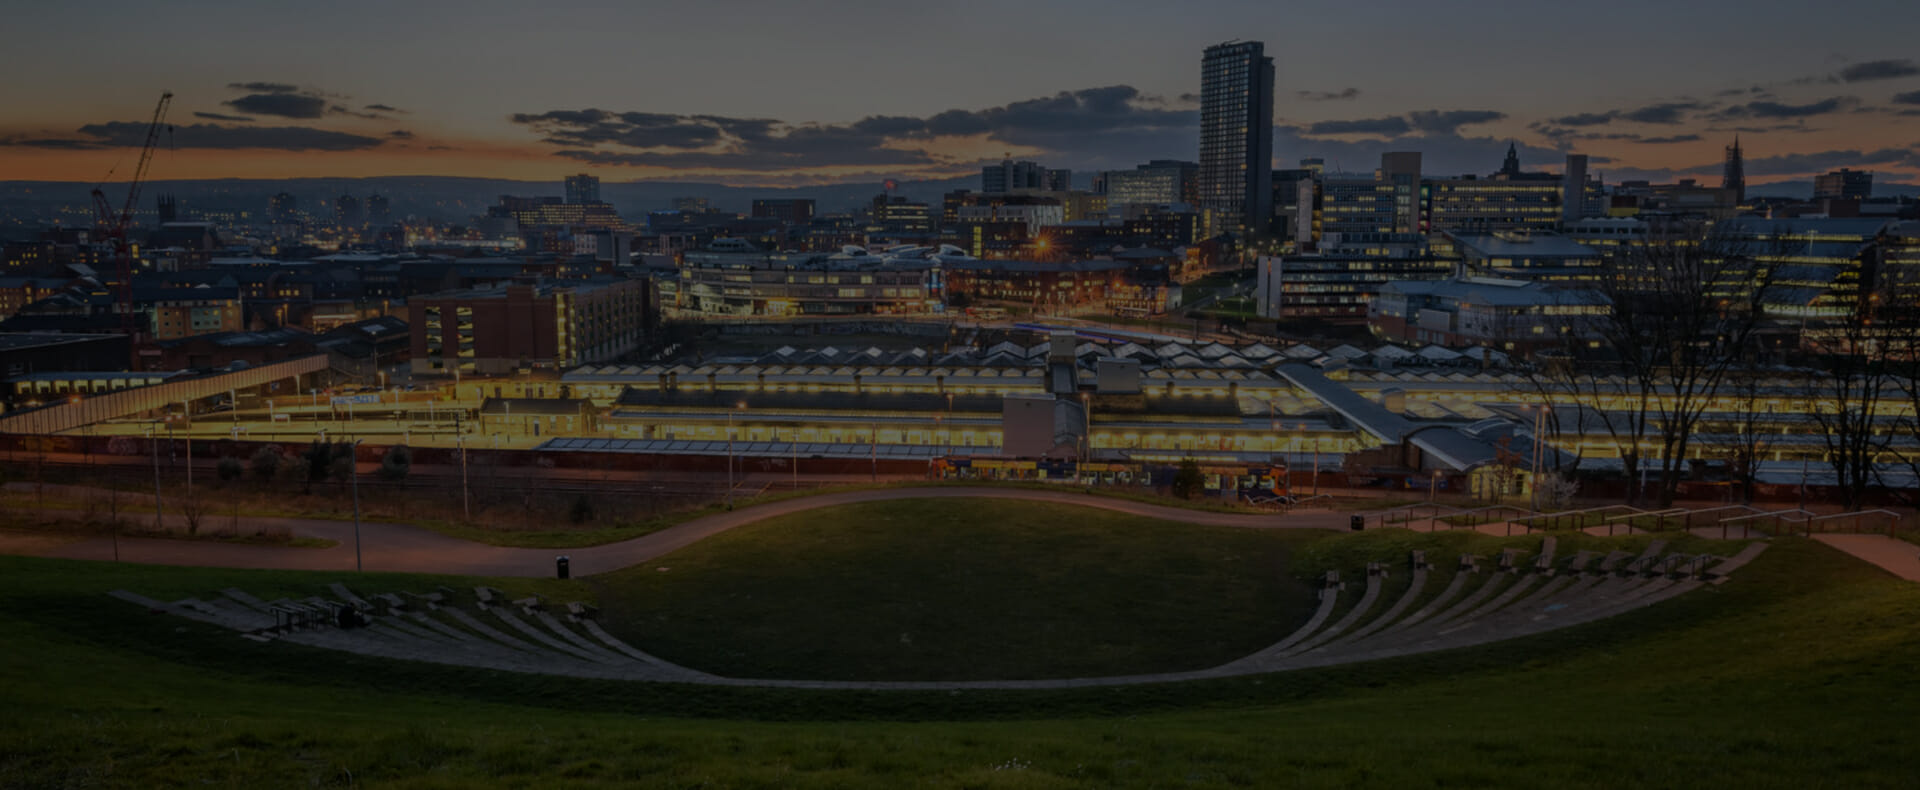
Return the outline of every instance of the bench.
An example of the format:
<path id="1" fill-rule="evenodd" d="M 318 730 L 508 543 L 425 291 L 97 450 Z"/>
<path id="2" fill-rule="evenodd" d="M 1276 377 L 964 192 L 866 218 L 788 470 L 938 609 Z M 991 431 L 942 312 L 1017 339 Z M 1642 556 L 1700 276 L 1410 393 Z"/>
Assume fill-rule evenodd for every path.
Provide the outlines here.
<path id="1" fill-rule="evenodd" d="M 1423 550 L 1412 550 L 1410 557 L 1410 564 L 1412 569 L 1416 571 L 1425 570 L 1430 570 L 1431 567 L 1427 560 Z"/>
<path id="2" fill-rule="evenodd" d="M 569 602 L 566 606 L 570 618 L 577 620 L 580 619 L 591 619 L 597 615 L 598 609 L 590 604 L 582 602 Z"/>

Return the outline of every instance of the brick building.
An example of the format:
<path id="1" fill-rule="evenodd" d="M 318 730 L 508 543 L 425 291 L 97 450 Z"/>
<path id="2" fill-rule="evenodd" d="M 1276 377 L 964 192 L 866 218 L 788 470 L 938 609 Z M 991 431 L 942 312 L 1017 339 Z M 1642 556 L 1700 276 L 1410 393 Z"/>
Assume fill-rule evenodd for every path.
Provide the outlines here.
<path id="1" fill-rule="evenodd" d="M 409 300 L 412 371 L 424 375 L 501 374 L 524 368 L 567 368 L 614 359 L 637 348 L 654 320 L 656 306 L 649 280 L 608 278 L 582 281 L 519 283 L 426 295 Z"/>

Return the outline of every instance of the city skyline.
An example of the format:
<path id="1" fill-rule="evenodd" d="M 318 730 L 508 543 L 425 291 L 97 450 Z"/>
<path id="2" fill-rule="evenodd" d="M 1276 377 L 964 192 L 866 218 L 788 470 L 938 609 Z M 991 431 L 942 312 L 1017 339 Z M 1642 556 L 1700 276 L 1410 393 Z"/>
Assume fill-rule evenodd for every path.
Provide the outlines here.
<path id="1" fill-rule="evenodd" d="M 547 180 L 585 170 L 613 182 L 650 178 L 767 186 L 967 175 L 1007 154 L 1079 171 L 1128 168 L 1151 159 L 1196 159 L 1201 49 L 1235 37 L 1264 41 L 1276 64 L 1274 165 L 1314 155 L 1343 170 L 1369 171 L 1384 150 L 1422 150 L 1430 173 L 1489 172 L 1512 140 L 1530 168 L 1556 169 L 1567 151 L 1590 154 L 1592 171 L 1608 178 L 1718 178 L 1721 148 L 1740 134 L 1752 184 L 1805 179 L 1841 166 L 1876 171 L 1880 183 L 1920 182 L 1920 153 L 1911 130 L 1920 114 L 1920 62 L 1906 55 L 1916 26 L 1894 2 L 1853 2 L 1811 20 L 1784 3 L 1616 4 L 1603 18 L 1515 3 L 1482 3 L 1480 15 L 1401 2 L 1358 10 L 1320 3 L 1281 10 L 1227 1 L 1183 10 L 1145 4 L 1051 4 L 1008 16 L 982 6 L 963 11 L 856 7 L 492 6 L 382 10 L 348 4 L 325 17 L 215 2 L 163 14 L 30 7 L 14 14 L 21 30 L 63 31 L 18 42 L 22 62 L 80 62 L 0 89 L 12 113 L 0 126 L 0 169 L 9 179 L 89 182 L 119 177 L 161 90 L 176 93 L 155 178 L 459 175 Z M 143 64 L 118 74 L 101 62 Z M 675 38 L 674 30 L 729 33 Z M 179 47 L 198 37 L 220 46 Z"/>

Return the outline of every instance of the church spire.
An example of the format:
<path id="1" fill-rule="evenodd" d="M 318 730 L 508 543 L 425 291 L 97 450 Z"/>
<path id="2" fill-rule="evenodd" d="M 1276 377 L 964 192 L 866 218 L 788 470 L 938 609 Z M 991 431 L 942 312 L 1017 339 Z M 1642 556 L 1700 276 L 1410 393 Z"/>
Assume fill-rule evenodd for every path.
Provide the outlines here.
<path id="1" fill-rule="evenodd" d="M 1517 175 L 1521 172 L 1516 142 L 1510 140 L 1509 148 L 1502 166 L 1498 174 L 1510 176 Z"/>
<path id="2" fill-rule="evenodd" d="M 1737 133 L 1733 144 L 1725 148 L 1722 188 L 1731 191 L 1736 205 L 1743 204 L 1745 200 L 1745 186 L 1743 153 Z"/>

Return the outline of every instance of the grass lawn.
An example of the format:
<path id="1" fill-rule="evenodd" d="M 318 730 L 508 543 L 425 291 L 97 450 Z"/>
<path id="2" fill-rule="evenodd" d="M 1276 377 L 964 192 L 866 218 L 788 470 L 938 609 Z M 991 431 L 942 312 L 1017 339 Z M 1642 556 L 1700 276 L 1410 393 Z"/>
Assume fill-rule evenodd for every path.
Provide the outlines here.
<path id="1" fill-rule="evenodd" d="M 1728 787 L 1733 788 L 1910 787 L 1920 763 L 1909 737 L 1920 691 L 1920 589 L 1812 541 L 1784 537 L 1732 580 L 1632 614 L 1522 640 L 1366 664 L 1204 683 L 1039 692 L 838 693 L 651 685 L 572 680 L 374 660 L 276 643 L 256 644 L 211 627 L 143 612 L 100 594 L 120 586 L 161 597 L 203 595 L 233 584 L 263 595 L 311 591 L 342 578 L 372 590 L 471 585 L 472 579 L 165 568 L 0 557 L 0 787 L 1013 787 Z M 1359 535 L 1329 535 L 1296 551 L 1294 571 L 1349 557 L 1383 559 L 1410 546 L 1481 549 L 1502 540 L 1462 533 L 1433 536 L 1383 530 Z M 506 590 L 584 597 L 586 582 L 496 580 Z"/>
<path id="2" fill-rule="evenodd" d="M 1073 506 L 987 500 L 899 500 L 817 509 L 740 527 L 644 565 L 593 579 L 610 630 L 665 659 L 727 676 L 858 680 L 1012 679 L 1123 674 L 1206 668 L 1235 659 L 1277 641 L 1306 618 L 1313 596 L 1287 572 L 1288 549 L 1315 537 L 1300 531 L 1200 527 Z"/>

